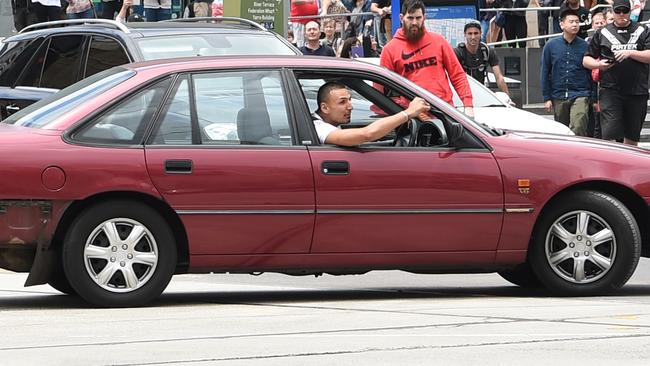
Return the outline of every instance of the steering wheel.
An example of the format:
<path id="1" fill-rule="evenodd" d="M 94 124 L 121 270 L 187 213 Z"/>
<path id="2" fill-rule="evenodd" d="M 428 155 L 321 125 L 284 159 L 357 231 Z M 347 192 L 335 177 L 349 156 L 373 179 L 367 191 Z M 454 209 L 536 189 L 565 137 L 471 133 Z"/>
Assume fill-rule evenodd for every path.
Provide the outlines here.
<path id="1" fill-rule="evenodd" d="M 412 147 L 416 146 L 418 131 L 420 126 L 420 122 L 415 119 L 410 119 L 409 121 L 403 124 L 398 127 L 396 132 L 396 136 L 393 142 L 393 146 L 400 147 Z"/>

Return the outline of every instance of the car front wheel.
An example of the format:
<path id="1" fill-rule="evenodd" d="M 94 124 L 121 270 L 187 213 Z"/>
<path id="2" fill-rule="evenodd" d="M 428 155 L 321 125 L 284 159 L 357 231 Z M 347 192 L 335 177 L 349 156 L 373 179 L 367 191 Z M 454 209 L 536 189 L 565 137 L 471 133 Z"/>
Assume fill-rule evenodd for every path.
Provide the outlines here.
<path id="1" fill-rule="evenodd" d="M 94 205 L 85 210 L 73 223 L 68 231 L 64 242 L 63 263 L 66 276 L 74 289 L 83 299 L 97 306 L 118 307 L 144 305 L 158 296 L 165 288 L 173 275 L 176 263 L 176 249 L 172 234 L 165 220 L 153 209 L 143 204 L 129 201 L 117 201 Z"/>
<path id="2" fill-rule="evenodd" d="M 530 259 L 531 266 L 537 277 L 546 287 L 553 291 L 570 295 L 587 295 L 607 292 L 622 287 L 631 276 L 639 261 L 641 244 L 638 225 L 629 210 L 617 199 L 607 194 L 591 191 L 576 191 L 566 193 L 553 201 L 540 218 L 533 235 Z"/>

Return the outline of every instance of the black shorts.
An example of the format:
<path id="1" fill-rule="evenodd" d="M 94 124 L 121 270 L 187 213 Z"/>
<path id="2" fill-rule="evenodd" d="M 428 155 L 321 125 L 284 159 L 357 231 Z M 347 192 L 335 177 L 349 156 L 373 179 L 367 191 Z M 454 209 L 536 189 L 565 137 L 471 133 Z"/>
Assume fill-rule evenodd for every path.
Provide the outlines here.
<path id="1" fill-rule="evenodd" d="M 624 138 L 638 142 L 640 139 L 640 134 L 647 112 L 647 107 L 648 95 L 622 95 L 618 91 L 604 88 L 599 90 L 600 114 L 602 137 L 605 140 L 621 140 Z"/>

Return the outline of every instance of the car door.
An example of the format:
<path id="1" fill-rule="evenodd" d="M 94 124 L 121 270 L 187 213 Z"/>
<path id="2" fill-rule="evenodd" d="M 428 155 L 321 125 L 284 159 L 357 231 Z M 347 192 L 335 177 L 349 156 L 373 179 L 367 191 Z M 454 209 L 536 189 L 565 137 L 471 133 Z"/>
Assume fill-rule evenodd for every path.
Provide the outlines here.
<path id="1" fill-rule="evenodd" d="M 153 182 L 164 198 L 178 214 L 187 229 L 191 255 L 307 253 L 312 239 L 315 204 L 311 163 L 305 146 L 297 146 L 287 110 L 287 101 L 280 72 L 273 70 L 243 70 L 235 71 L 196 73 L 179 77 L 159 116 L 156 127 L 146 147 L 147 167 Z"/>
<path id="2" fill-rule="evenodd" d="M 390 137 L 385 141 L 349 148 L 326 145 L 308 147 L 313 167 L 316 192 L 316 223 L 311 253 L 433 252 L 496 251 L 503 214 L 503 194 L 502 181 L 496 161 L 487 147 L 479 143 L 466 148 L 456 148 L 448 146 L 430 147 L 394 147 Z M 313 72 L 303 75 L 298 71 L 297 75 L 311 111 L 315 110 L 316 86 L 327 81 L 335 81 L 345 84 L 351 92 L 353 102 L 352 125 L 366 125 L 386 115 L 395 113 L 400 110 L 399 106 L 372 87 L 381 85 L 395 97 L 400 91 L 399 85 L 364 75 L 333 73 L 323 73 L 321 79 L 315 79 Z M 439 114 L 442 119 L 449 117 Z"/>

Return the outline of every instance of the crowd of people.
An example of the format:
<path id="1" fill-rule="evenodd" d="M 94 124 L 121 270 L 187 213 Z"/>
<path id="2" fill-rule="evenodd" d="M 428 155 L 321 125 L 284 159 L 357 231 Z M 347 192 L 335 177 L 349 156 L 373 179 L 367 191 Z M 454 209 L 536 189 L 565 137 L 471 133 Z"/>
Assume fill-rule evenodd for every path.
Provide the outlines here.
<path id="1" fill-rule="evenodd" d="M 560 6 L 557 23 L 562 36 L 551 38 L 543 47 L 540 72 L 545 108 L 554 114 L 555 120 L 568 126 L 576 135 L 596 137 L 633 145 L 638 144 L 643 123 L 647 112 L 648 92 L 648 79 L 650 72 L 650 27 L 639 24 L 633 13 L 635 0 L 605 0 L 609 7 L 601 7 L 587 13 L 578 0 L 565 0 Z M 412 81 L 451 104 L 453 86 L 463 103 L 465 114 L 473 116 L 473 101 L 466 74 L 483 83 L 490 68 L 495 75 L 498 87 L 504 92 L 509 93 L 494 50 L 481 41 L 486 26 L 485 19 L 467 23 L 464 28 L 466 41 L 453 48 L 441 35 L 427 31 L 425 25 L 425 8 L 421 0 L 405 0 L 400 11 L 401 27 L 381 49 L 380 64 Z M 301 49 L 306 54 L 326 54 L 331 56 L 338 53 L 329 46 L 334 42 L 318 42 L 318 23 L 310 19 L 306 24 L 306 42 Z M 392 116 L 391 123 L 404 123 L 411 117 L 407 115 L 399 122 L 398 116 Z M 593 30 L 591 38 L 585 24 Z M 322 107 L 328 107 L 324 96 Z M 343 123 L 329 123 L 336 126 Z"/>
<path id="2" fill-rule="evenodd" d="M 542 51 L 541 80 L 546 111 L 553 113 L 556 120 L 565 124 L 577 135 L 595 137 L 637 145 L 640 139 L 640 134 L 647 112 L 650 53 L 650 28 L 637 22 L 639 16 L 634 14 L 634 2 L 629 0 L 611 0 L 611 10 L 596 9 L 584 17 L 584 11 L 576 6 L 577 0 L 566 0 L 569 5 L 561 8 L 559 16 L 559 26 L 563 35 L 547 42 Z M 594 35 L 588 36 L 582 19 L 589 19 Z"/>
<path id="3" fill-rule="evenodd" d="M 559 18 L 561 11 L 568 8 L 575 10 L 578 14 L 580 25 L 580 38 L 585 38 L 590 27 L 592 14 L 602 11 L 612 6 L 614 0 L 479 0 L 479 6 L 481 10 L 479 17 L 482 29 L 482 41 L 487 43 L 526 38 L 528 34 L 528 27 L 525 11 L 486 11 L 491 9 L 524 8 L 541 8 L 554 7 L 554 10 L 544 11 L 537 11 L 537 17 L 538 35 L 542 36 L 552 34 L 561 33 Z M 641 11 L 645 6 L 646 0 L 631 0 L 632 20 L 637 21 Z M 513 47 L 526 48 L 526 41 L 512 43 Z M 539 39 L 540 48 L 545 45 L 546 39 Z"/>
<path id="4" fill-rule="evenodd" d="M 639 23 L 639 10 L 645 6 L 645 0 L 581 0 L 541 0 L 531 0 L 540 7 L 559 6 L 559 10 L 538 13 L 539 33 L 560 32 L 561 36 L 539 41 L 543 48 L 540 71 L 543 99 L 546 110 L 553 113 L 556 120 L 565 124 L 577 135 L 597 137 L 637 145 L 647 110 L 650 55 L 650 28 Z M 428 31 L 425 26 L 425 6 L 421 0 L 403 0 L 399 16 L 401 26 L 393 36 L 391 0 L 291 0 L 291 28 L 287 37 L 306 55 L 341 57 L 379 57 L 381 65 L 409 79 L 451 104 L 453 86 L 465 107 L 465 113 L 473 117 L 473 100 L 466 74 L 484 83 L 489 69 L 494 74 L 498 88 L 505 93 L 509 92 L 500 69 L 495 49 L 487 46 L 485 41 L 494 36 L 495 27 L 502 27 L 506 38 L 526 38 L 525 17 L 518 11 L 497 13 L 481 12 L 479 20 L 467 23 L 464 28 L 465 40 L 454 48 L 439 34 Z M 121 21 L 156 21 L 170 18 L 171 0 L 143 0 L 144 16 L 131 12 L 132 0 L 102 0 L 102 14 L 97 14 L 90 0 L 13 0 L 17 30 L 35 21 L 99 17 Z M 184 17 L 223 15 L 223 0 L 193 0 L 186 5 Z M 529 6 L 530 0 L 479 0 L 482 8 L 522 8 Z M 402 116 L 392 116 L 385 126 L 402 123 Z M 331 87 L 330 91 L 346 94 L 339 85 Z M 319 116 L 327 124 L 330 117 L 325 113 Z M 591 12 L 586 9 L 601 4 L 609 6 L 594 8 Z M 412 109 L 417 112 L 422 106 L 417 102 Z M 524 47 L 526 42 L 518 42 L 517 46 Z"/>
<path id="5" fill-rule="evenodd" d="M 101 6 L 97 10 L 91 0 L 11 0 L 15 31 L 19 31 L 32 24 L 51 21 L 70 19 L 90 19 L 95 18 L 117 20 L 122 22 L 133 21 L 157 21 L 171 19 L 172 15 L 172 0 L 142 0 L 143 14 L 136 13 L 133 9 L 133 0 L 101 0 Z M 223 0 L 189 0 L 184 10 L 183 17 L 206 17 L 223 15 Z"/>

